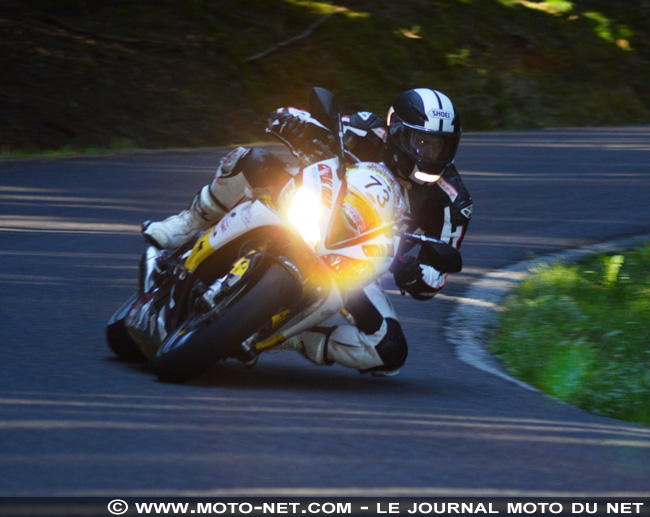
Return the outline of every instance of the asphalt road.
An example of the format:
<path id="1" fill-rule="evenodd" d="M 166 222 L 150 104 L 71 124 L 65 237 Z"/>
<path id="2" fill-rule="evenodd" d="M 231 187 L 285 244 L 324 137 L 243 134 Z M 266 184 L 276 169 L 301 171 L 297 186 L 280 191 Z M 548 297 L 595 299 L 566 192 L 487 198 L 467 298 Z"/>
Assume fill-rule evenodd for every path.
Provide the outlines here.
<path id="1" fill-rule="evenodd" d="M 650 495 L 650 429 L 589 414 L 476 369 L 458 360 L 441 332 L 448 316 L 471 282 L 488 271 L 538 255 L 629 235 L 648 233 L 650 226 L 650 127 L 465 134 L 456 162 L 475 201 L 474 217 L 463 247 L 465 268 L 434 301 L 423 303 L 396 295 L 392 297 L 410 343 L 409 359 L 398 377 L 374 379 L 339 366 L 315 367 L 291 351 L 262 357 L 251 371 L 229 361 L 188 385 L 160 384 L 148 369 L 114 360 L 104 341 L 104 323 L 111 313 L 134 289 L 139 255 L 144 248 L 138 225 L 146 218 L 161 218 L 184 207 L 199 187 L 210 180 L 222 149 L 0 162 L 0 496 L 317 495 L 512 496 Z"/>

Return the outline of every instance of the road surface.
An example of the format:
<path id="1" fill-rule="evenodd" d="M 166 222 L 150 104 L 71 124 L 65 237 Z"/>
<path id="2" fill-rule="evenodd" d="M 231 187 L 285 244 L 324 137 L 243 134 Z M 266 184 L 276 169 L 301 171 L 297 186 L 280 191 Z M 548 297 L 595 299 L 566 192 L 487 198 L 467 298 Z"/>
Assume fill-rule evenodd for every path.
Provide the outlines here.
<path id="1" fill-rule="evenodd" d="M 0 394 L 0 496 L 233 496 L 237 495 L 418 496 L 511 496 L 650 495 L 650 428 L 595 416 L 476 369 L 457 359 L 442 330 L 455 304 L 481 302 L 462 298 L 469 284 L 491 270 L 536 256 L 628 235 L 647 233 L 650 226 L 650 127 L 631 128 L 501 132 L 464 135 L 456 162 L 475 201 L 474 217 L 462 248 L 465 267 L 433 302 L 421 302 L 391 294 L 410 345 L 408 362 L 397 377 L 378 379 L 339 366 L 316 367 L 293 352 L 262 356 L 256 367 L 247 371 L 237 362 L 226 362 L 189 385 L 159 383 L 148 368 L 114 360 L 104 341 L 104 325 L 113 310 L 135 289 L 138 258 L 144 247 L 138 226 L 143 220 L 161 218 L 185 207 L 195 192 L 211 178 L 223 149 L 135 153 L 108 156 L 0 161 L 0 320 L 2 327 Z"/>

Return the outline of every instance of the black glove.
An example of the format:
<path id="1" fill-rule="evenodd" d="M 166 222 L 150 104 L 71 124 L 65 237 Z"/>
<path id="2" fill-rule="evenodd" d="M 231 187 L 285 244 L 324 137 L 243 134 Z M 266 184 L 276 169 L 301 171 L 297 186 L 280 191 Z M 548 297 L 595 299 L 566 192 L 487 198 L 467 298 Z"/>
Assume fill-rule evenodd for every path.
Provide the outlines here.
<path id="1" fill-rule="evenodd" d="M 273 129 L 281 136 L 292 144 L 299 144 L 306 140 L 307 140 L 307 130 L 308 122 L 307 122 L 299 117 L 288 113 L 284 113 L 279 115 L 276 119 L 278 123 L 274 125 Z"/>
<path id="2" fill-rule="evenodd" d="M 395 283 L 402 291 L 410 292 L 423 277 L 423 272 L 417 259 L 412 256 L 399 256 L 391 266 L 391 272 L 393 272 Z"/>
<path id="3" fill-rule="evenodd" d="M 271 132 L 279 136 L 287 142 L 297 151 L 302 153 L 312 161 L 317 161 L 335 156 L 335 152 L 331 151 L 334 140 L 330 131 L 311 116 L 309 112 L 292 108 L 280 108 L 270 115 L 268 121 L 268 127 Z"/>

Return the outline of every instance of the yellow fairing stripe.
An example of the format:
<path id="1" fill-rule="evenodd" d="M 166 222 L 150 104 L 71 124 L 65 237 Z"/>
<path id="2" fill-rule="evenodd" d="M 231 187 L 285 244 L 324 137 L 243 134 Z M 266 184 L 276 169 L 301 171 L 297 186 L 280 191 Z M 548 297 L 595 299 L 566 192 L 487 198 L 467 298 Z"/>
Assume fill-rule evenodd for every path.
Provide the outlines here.
<path id="1" fill-rule="evenodd" d="M 185 268 L 193 272 L 198 266 L 201 263 L 215 251 L 210 245 L 209 238 L 211 231 L 209 230 L 203 234 L 195 244 L 191 253 L 185 262 Z"/>

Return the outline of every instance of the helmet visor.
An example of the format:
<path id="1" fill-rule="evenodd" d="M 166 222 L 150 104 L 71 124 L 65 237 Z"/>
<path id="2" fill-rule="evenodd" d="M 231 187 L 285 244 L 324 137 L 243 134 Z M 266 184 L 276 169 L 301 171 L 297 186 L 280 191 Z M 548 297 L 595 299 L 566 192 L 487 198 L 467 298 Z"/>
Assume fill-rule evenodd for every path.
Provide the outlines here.
<path id="1" fill-rule="evenodd" d="M 440 166 L 448 166 L 453 160 L 459 144 L 459 134 L 435 131 L 412 127 L 404 123 L 397 123 L 391 126 L 391 132 L 397 143 L 402 150 L 408 154 L 415 160 L 419 167 L 426 171 L 433 170 L 439 170 Z"/>
<path id="2" fill-rule="evenodd" d="M 447 139 L 438 134 L 410 131 L 408 134 L 409 142 L 408 140 L 409 149 L 421 159 L 433 162 L 439 162 L 443 158 L 449 155 L 449 150 L 451 142 Z"/>

